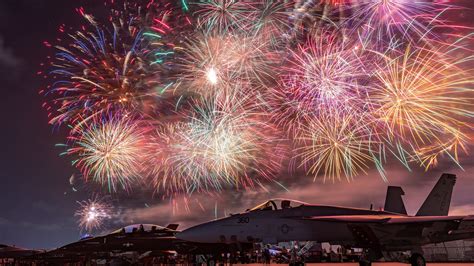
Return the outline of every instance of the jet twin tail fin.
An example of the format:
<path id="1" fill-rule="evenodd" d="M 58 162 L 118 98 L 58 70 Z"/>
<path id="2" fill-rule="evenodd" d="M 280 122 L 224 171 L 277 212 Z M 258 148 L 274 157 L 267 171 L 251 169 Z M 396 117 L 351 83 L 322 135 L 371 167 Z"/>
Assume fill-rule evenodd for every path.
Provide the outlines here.
<path id="1" fill-rule="evenodd" d="M 416 214 L 416 216 L 447 216 L 449 211 L 452 193 L 453 189 L 456 179 L 456 175 L 444 173 L 440 178 Z"/>
<path id="2" fill-rule="evenodd" d="M 440 178 L 416 214 L 416 216 L 446 216 L 448 215 L 451 199 L 453 189 L 456 179 L 456 175 L 444 173 Z M 407 212 L 402 197 L 405 193 L 401 187 L 388 186 L 384 209 L 385 211 L 407 215 Z"/>
<path id="3" fill-rule="evenodd" d="M 405 193 L 401 187 L 393 186 L 388 186 L 384 208 L 385 211 L 407 215 L 407 213 L 402 197 Z"/>

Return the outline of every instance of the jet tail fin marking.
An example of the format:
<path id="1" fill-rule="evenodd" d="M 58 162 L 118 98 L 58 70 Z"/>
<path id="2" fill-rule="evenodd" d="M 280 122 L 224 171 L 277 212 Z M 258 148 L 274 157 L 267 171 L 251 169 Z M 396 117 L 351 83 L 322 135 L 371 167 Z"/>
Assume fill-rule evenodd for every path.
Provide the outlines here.
<path id="1" fill-rule="evenodd" d="M 456 179 L 456 175 L 452 174 L 443 173 L 438 181 L 416 214 L 416 216 L 444 216 L 448 215 L 451 199 L 453 189 Z"/>
<path id="2" fill-rule="evenodd" d="M 173 230 L 177 230 L 177 229 L 179 226 L 179 224 L 169 224 L 166 228 Z"/>
<path id="3" fill-rule="evenodd" d="M 393 186 L 388 186 L 384 208 L 385 211 L 397 213 L 407 215 L 407 213 L 402 197 L 405 193 L 401 187 Z"/>

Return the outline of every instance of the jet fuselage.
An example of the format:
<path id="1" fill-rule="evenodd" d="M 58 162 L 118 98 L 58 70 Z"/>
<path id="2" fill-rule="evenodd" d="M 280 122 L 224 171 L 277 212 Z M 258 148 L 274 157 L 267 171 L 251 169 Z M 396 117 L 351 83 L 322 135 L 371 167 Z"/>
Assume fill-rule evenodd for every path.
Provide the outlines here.
<path id="1" fill-rule="evenodd" d="M 275 209 L 277 208 L 269 209 L 262 208 L 249 211 L 199 225 L 188 229 L 178 235 L 177 237 L 192 241 L 207 243 L 260 242 L 273 243 L 293 241 L 311 241 L 318 240 L 318 242 L 343 242 L 349 244 L 353 242 L 353 232 L 349 229 L 345 223 L 337 223 L 329 221 L 315 221 L 312 217 L 342 216 L 353 215 L 351 216 L 366 215 L 386 215 L 399 216 L 396 214 L 380 211 L 332 206 L 312 205 L 302 205 L 296 207 Z"/>

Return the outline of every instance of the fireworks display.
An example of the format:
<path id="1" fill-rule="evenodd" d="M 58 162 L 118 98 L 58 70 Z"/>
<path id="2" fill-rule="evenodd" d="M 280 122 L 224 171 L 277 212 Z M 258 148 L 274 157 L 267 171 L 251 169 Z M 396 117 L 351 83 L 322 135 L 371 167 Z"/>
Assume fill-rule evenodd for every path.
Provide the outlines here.
<path id="1" fill-rule="evenodd" d="M 226 184 L 238 187 L 253 187 L 257 183 L 273 177 L 280 169 L 285 152 L 282 141 L 276 130 L 267 123 L 262 122 L 263 114 L 258 112 L 253 105 L 249 105 L 250 98 L 239 98 L 231 97 L 225 101 L 211 100 L 204 100 L 197 103 L 192 111 L 184 115 L 185 120 L 171 125 L 162 126 L 154 134 L 154 139 L 150 143 L 151 147 L 153 182 L 157 190 L 174 191 L 206 191 L 220 189 Z"/>
<path id="2" fill-rule="evenodd" d="M 451 23 L 443 16 L 446 12 L 461 8 L 443 1 L 378 0 L 374 1 L 267 1 L 210 0 L 196 2 L 164 1 L 118 1 L 105 5 L 111 10 L 108 18 L 94 17 L 82 9 L 77 9 L 87 23 L 78 30 L 59 28 L 68 35 L 59 39 L 49 63 L 49 86 L 41 92 L 47 100 L 44 106 L 49 111 L 52 125 L 68 125 L 69 131 L 67 154 L 85 178 L 107 187 L 109 191 L 128 190 L 135 184 L 163 195 L 224 190 L 229 188 L 248 189 L 285 176 L 291 177 L 294 172 L 330 180 L 351 179 L 375 168 L 385 180 L 384 164 L 399 163 L 406 167 L 419 166 L 429 170 L 444 156 L 461 165 L 458 154 L 466 151 L 472 135 L 473 102 L 472 51 L 467 45 L 472 37 L 469 28 Z M 84 204 L 81 226 L 88 226 L 88 213 Z"/>

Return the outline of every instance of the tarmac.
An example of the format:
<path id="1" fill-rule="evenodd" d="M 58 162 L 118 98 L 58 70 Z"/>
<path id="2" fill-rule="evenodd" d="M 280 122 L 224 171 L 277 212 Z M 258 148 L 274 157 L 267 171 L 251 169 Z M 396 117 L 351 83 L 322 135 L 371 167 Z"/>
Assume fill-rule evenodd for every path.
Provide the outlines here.
<path id="1" fill-rule="evenodd" d="M 304 265 L 310 266 L 312 265 L 319 266 L 357 266 L 360 264 L 356 263 L 308 263 Z M 427 263 L 427 266 L 448 266 L 452 265 L 457 266 L 474 266 L 474 262 L 470 263 L 463 263 L 452 262 L 448 263 Z M 372 263 L 372 266 L 406 266 L 410 264 L 387 262 L 380 262 L 376 263 Z M 289 265 L 287 264 L 275 264 L 271 263 L 273 264 L 231 264 L 234 266 L 238 265 L 241 266 L 261 266 L 264 265 L 273 266 Z"/>

